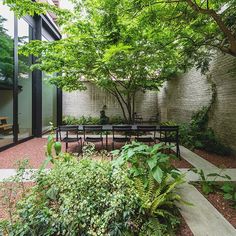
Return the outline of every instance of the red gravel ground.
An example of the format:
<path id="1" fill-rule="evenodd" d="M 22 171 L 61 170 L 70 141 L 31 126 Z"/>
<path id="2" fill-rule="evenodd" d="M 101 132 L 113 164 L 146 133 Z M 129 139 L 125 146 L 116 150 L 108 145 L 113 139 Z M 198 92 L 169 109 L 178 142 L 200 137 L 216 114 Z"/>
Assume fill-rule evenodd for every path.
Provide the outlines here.
<path id="1" fill-rule="evenodd" d="M 47 139 L 43 138 L 35 138 L 30 140 L 3 151 L 1 152 L 0 153 L 0 169 L 6 169 L 17 168 L 17 162 L 20 161 L 25 160 L 25 159 L 29 160 L 29 166 L 33 168 L 38 168 L 42 165 L 45 160 L 45 152 L 47 143 Z M 78 149 L 76 144 L 69 144 L 69 148 L 68 151 L 71 152 L 78 152 Z M 65 150 L 65 146 L 63 142 L 63 151 Z M 47 166 L 50 167 L 50 164 Z"/>
<path id="2" fill-rule="evenodd" d="M 172 165 L 176 168 L 192 168 L 193 166 L 191 164 L 181 157 L 179 160 L 179 158 L 173 159 L 171 161 Z M 175 155 L 175 152 L 172 150 L 169 152 L 174 155 Z"/>
<path id="3" fill-rule="evenodd" d="M 203 150 L 199 150 L 197 149 L 193 151 L 195 152 L 195 153 L 211 163 L 215 165 L 220 168 L 236 168 L 236 157 L 235 155 L 227 156 L 223 156 L 212 153 L 207 152 Z"/>
<path id="4" fill-rule="evenodd" d="M 210 195 L 205 195 L 202 193 L 200 185 L 197 185 L 196 187 L 207 199 L 225 218 L 226 219 L 230 222 L 235 229 L 236 227 L 236 209 L 232 207 L 232 202 L 228 201 L 230 200 L 225 200 L 222 193 L 218 192 L 208 194 Z"/>
<path id="5" fill-rule="evenodd" d="M 28 159 L 29 161 L 29 166 L 32 168 L 38 168 L 42 165 L 45 160 L 45 152 L 47 141 L 47 139 L 41 138 L 35 138 L 33 139 L 28 141 L 17 145 L 4 151 L 0 152 L 0 169 L 8 169 L 17 168 L 17 162 L 23 160 Z M 179 160 L 173 160 L 172 163 L 176 168 L 190 168 L 193 166 L 183 159 Z M 77 144 L 69 144 L 69 147 L 68 151 L 71 152 L 78 152 L 78 148 Z M 122 144 L 116 144 L 115 149 L 121 148 Z M 96 147 L 98 150 L 101 149 L 101 145 L 97 144 Z M 109 151 L 111 148 L 111 140 L 109 140 Z M 63 142 L 63 151 L 65 150 L 65 146 Z M 50 164 L 47 166 L 50 167 Z"/>
<path id="6" fill-rule="evenodd" d="M 181 217 L 181 224 L 179 229 L 176 234 L 176 236 L 194 236 L 194 235 L 187 224 L 182 216 Z"/>
<path id="7" fill-rule="evenodd" d="M 0 153 L 0 168 L 17 168 L 17 161 L 28 159 L 29 161 L 29 165 L 33 168 L 39 168 L 45 159 L 45 146 L 47 142 L 47 140 L 42 138 L 35 138 L 33 139 L 8 149 L 1 152 Z"/>
<path id="8" fill-rule="evenodd" d="M 171 160 L 172 165 L 176 168 L 192 168 L 193 166 L 188 162 L 184 159 L 183 158 L 180 160 Z"/>

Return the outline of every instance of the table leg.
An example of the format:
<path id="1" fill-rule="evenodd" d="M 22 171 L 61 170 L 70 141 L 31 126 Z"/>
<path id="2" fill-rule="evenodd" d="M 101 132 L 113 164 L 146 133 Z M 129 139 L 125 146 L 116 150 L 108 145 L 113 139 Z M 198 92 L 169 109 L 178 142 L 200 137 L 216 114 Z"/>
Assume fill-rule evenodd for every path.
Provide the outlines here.
<path id="1" fill-rule="evenodd" d="M 106 130 L 106 150 L 108 150 L 108 132 Z"/>
<path id="2" fill-rule="evenodd" d="M 58 129 L 56 129 L 56 141 L 58 141 Z"/>

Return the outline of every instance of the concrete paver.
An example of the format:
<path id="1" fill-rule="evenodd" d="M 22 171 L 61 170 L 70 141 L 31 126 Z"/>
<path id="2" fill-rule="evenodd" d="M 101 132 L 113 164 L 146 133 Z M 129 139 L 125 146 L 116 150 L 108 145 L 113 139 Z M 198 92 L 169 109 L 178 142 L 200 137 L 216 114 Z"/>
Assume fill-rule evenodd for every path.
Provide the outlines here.
<path id="1" fill-rule="evenodd" d="M 199 169 L 206 170 L 217 170 L 220 168 L 218 168 L 214 165 L 204 159 L 198 155 L 186 148 L 182 146 L 180 146 L 180 151 L 182 159 L 183 158 L 195 167 Z"/>
<path id="2" fill-rule="evenodd" d="M 236 230 L 215 208 L 195 187 L 189 184 L 184 184 L 180 187 L 179 192 L 183 199 L 184 200 L 194 205 L 192 206 L 181 204 L 179 204 L 180 211 L 186 222 L 195 236 L 236 236 Z"/>
<path id="3" fill-rule="evenodd" d="M 15 169 L 0 169 L 0 182 L 2 182 L 7 179 L 13 177 L 17 174 L 17 170 Z M 33 180 L 32 178 L 34 173 L 38 170 L 36 169 L 26 169 L 24 174 L 23 177 L 22 181 L 24 182 L 28 182 Z M 44 171 L 49 171 L 49 169 L 45 169 Z"/>

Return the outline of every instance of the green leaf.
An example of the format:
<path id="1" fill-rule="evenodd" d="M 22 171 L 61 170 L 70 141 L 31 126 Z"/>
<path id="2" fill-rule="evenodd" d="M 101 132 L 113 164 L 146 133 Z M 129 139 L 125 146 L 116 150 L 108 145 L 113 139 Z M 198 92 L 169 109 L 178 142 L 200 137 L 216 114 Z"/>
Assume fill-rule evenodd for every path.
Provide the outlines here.
<path id="1" fill-rule="evenodd" d="M 213 192 L 213 187 L 209 184 L 206 182 L 207 183 L 202 183 L 202 189 L 203 193 L 208 195 L 208 194 Z"/>
<path id="2" fill-rule="evenodd" d="M 225 193 L 227 194 L 224 194 L 224 198 L 227 200 L 232 200 L 233 199 L 233 195 L 229 193 Z"/>
<path id="3" fill-rule="evenodd" d="M 53 185 L 46 193 L 47 197 L 51 199 L 52 200 L 56 200 L 57 199 L 58 191 Z"/>
<path id="4" fill-rule="evenodd" d="M 149 166 L 151 170 L 157 165 L 157 158 L 154 156 L 152 157 L 147 160 L 148 166 Z"/>
<path id="5" fill-rule="evenodd" d="M 153 170 L 152 168 L 152 171 L 151 171 L 154 178 L 158 183 L 161 183 L 162 182 L 163 172 L 160 168 L 161 167 L 156 166 Z"/>
<path id="6" fill-rule="evenodd" d="M 134 153 L 133 149 L 129 149 L 127 155 L 128 158 L 131 158 L 134 154 L 135 156 L 135 151 Z"/>
<path id="7" fill-rule="evenodd" d="M 226 193 L 232 192 L 234 189 L 234 187 L 232 183 L 224 183 L 222 187 L 221 186 L 221 190 L 222 190 Z"/>

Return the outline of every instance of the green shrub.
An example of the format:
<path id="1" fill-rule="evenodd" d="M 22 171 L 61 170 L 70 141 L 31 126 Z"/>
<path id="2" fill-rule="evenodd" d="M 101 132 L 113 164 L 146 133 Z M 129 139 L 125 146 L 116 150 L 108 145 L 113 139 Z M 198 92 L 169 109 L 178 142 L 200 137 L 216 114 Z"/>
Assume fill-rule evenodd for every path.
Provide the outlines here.
<path id="1" fill-rule="evenodd" d="M 219 140 L 216 136 L 212 128 L 208 127 L 208 108 L 206 107 L 202 107 L 202 108 L 193 114 L 190 122 L 189 123 L 185 123 L 179 124 L 179 130 L 180 143 L 184 146 L 190 149 L 193 149 L 197 148 L 221 155 L 230 155 L 232 151 L 231 149 L 220 142 Z M 173 121 L 168 121 L 170 122 L 164 122 L 161 124 L 166 125 L 178 125 L 178 124 Z"/>
<path id="2" fill-rule="evenodd" d="M 125 123 L 123 118 L 119 116 L 111 116 L 109 119 L 109 124 L 114 124 L 114 125 L 118 124 L 122 124 Z"/>
<path id="3" fill-rule="evenodd" d="M 89 117 L 82 116 L 78 118 L 76 118 L 72 116 L 65 116 L 63 119 L 63 124 L 68 125 L 99 125 L 100 123 L 100 119 L 99 117 L 95 117 L 87 116 Z"/>
<path id="4" fill-rule="evenodd" d="M 78 119 L 74 118 L 76 117 L 68 116 L 64 116 L 63 119 L 63 121 L 62 121 L 64 125 L 77 125 Z"/>
<path id="5" fill-rule="evenodd" d="M 128 178 L 125 170 L 113 170 L 111 164 L 107 162 L 99 162 L 85 159 L 78 162 L 72 159 L 66 162 L 62 161 L 56 162 L 53 169 L 48 173 L 42 172 L 37 175 L 36 185 L 33 187 L 28 195 L 18 203 L 17 213 L 19 218 L 14 225 L 14 235 L 70 235 L 124 235 L 121 233 L 132 229 L 131 223 L 138 210 L 138 198 L 133 185 L 132 181 Z"/>
<path id="6" fill-rule="evenodd" d="M 99 117 L 95 117 L 87 116 L 89 117 L 83 116 L 82 116 L 78 118 L 71 116 L 66 116 L 64 117 L 63 118 L 63 124 L 68 125 L 97 125 L 101 124 L 100 118 Z M 119 116 L 113 116 L 109 118 L 109 124 L 120 124 L 124 123 L 124 120 Z"/>

